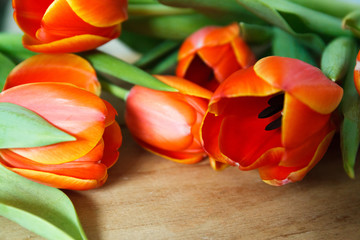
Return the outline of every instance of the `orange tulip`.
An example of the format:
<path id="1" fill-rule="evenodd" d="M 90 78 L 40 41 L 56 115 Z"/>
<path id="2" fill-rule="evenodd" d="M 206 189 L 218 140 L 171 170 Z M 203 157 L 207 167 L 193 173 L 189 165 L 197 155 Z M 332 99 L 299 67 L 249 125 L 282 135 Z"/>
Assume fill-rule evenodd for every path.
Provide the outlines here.
<path id="1" fill-rule="evenodd" d="M 127 0 L 85 0 L 43 0 L 34 2 L 29 0 L 13 0 L 14 18 L 18 25 L 24 31 L 23 43 L 25 47 L 32 51 L 52 53 L 77 52 L 93 49 L 119 36 L 121 29 L 120 23 L 127 19 Z"/>
<path id="2" fill-rule="evenodd" d="M 341 101 L 343 92 L 341 87 L 326 78 L 320 70 L 297 59 L 272 56 L 261 59 L 254 66 L 244 70 L 239 70 L 223 82 L 215 92 L 209 103 L 209 108 L 203 123 L 201 135 L 205 150 L 213 158 L 233 166 L 237 166 L 242 170 L 258 169 L 261 177 L 265 182 L 274 185 L 280 185 L 301 180 L 305 175 L 323 156 L 330 142 L 336 128 L 329 117 Z"/>
<path id="3" fill-rule="evenodd" d="M 7 78 L 4 88 L 4 90 L 21 84 L 40 82 L 60 82 L 72 84 L 98 95 L 100 95 L 101 87 L 96 75 L 96 73 L 92 66 L 85 59 L 73 54 L 58 54 L 54 55 L 48 54 L 39 54 L 29 58 L 17 65 L 10 73 Z"/>
<path id="4" fill-rule="evenodd" d="M 22 106 L 36 113 L 56 127 L 75 137 L 77 141 L 64 142 L 42 147 L 5 149 L 0 149 L 0 162 L 9 169 L 27 178 L 43 184 L 58 188 L 77 190 L 85 190 L 101 186 L 107 180 L 107 169 L 117 161 L 118 155 L 117 149 L 120 147 L 122 140 L 120 128 L 115 119 L 115 109 L 94 94 L 69 84 L 59 83 L 31 83 L 13 87 L 0 93 L 0 102 L 8 102 Z"/>
<path id="5" fill-rule="evenodd" d="M 169 92 L 154 90 L 140 86 L 136 86 L 132 88 L 127 98 L 126 103 L 125 121 L 131 133 L 139 144 L 146 149 L 161 156 L 180 163 L 194 163 L 199 161 L 206 156 L 200 141 L 200 126 L 207 108 L 208 101 L 211 96 L 211 92 L 195 84 L 184 79 L 172 76 L 155 76 L 161 81 L 177 89 L 180 92 Z"/>
<path id="6" fill-rule="evenodd" d="M 229 75 L 238 70 L 249 67 L 255 63 L 255 56 L 247 45 L 240 36 L 239 24 L 235 23 L 225 27 L 208 26 L 199 30 L 187 38 L 182 45 L 179 51 L 178 60 L 179 60 L 176 72 L 177 76 L 185 78 L 211 90 L 215 90 L 219 83 L 225 80 Z"/>
<path id="7" fill-rule="evenodd" d="M 357 92 L 360 94 L 360 51 L 359 51 L 356 59 L 356 63 L 354 71 L 354 81 Z"/>

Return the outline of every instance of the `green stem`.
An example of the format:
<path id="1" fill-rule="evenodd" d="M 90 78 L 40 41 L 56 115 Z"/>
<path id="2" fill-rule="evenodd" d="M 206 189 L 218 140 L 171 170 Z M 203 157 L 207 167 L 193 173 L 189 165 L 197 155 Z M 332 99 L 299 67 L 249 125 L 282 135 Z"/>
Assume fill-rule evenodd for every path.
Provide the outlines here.
<path id="1" fill-rule="evenodd" d="M 130 90 L 125 89 L 121 87 L 111 83 L 105 80 L 101 80 L 100 78 L 99 82 L 100 81 L 102 89 L 103 90 L 121 99 L 125 102 L 128 94 L 129 94 Z"/>

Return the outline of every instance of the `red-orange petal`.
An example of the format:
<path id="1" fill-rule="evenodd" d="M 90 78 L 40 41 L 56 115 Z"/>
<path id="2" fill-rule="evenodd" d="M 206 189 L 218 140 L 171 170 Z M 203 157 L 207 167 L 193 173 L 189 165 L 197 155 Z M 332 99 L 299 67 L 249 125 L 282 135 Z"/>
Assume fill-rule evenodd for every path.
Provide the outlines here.
<path id="1" fill-rule="evenodd" d="M 31 57 L 22 62 L 15 67 L 8 76 L 3 90 L 22 84 L 38 82 L 57 82 L 70 83 L 100 96 L 100 84 L 97 79 L 95 71 L 89 63 L 85 59 L 73 54 L 59 54 L 55 55 L 45 54 L 40 54 Z"/>
<path id="2" fill-rule="evenodd" d="M 9 89 L 0 93 L 0 102 L 8 102 L 20 105 L 33 111 L 41 116 L 56 127 L 74 136 L 78 140 L 71 142 L 66 142 L 43 147 L 19 149 L 10 149 L 14 152 L 34 161 L 46 164 L 56 164 L 73 161 L 83 156 L 96 146 L 102 137 L 105 126 L 105 120 L 107 112 L 106 106 L 100 98 L 94 94 L 71 85 L 59 83 L 31 83 L 33 84 L 20 85 Z"/>
<path id="3" fill-rule="evenodd" d="M 108 168 L 112 167 L 116 162 L 117 161 L 119 156 L 119 152 L 118 150 L 120 147 L 122 143 L 122 136 L 120 127 L 118 123 L 117 122 L 113 122 L 110 126 L 106 127 L 103 135 L 104 145 L 104 153 L 101 162 L 103 164 Z"/>
<path id="4" fill-rule="evenodd" d="M 113 38 L 117 37 L 119 33 L 117 25 L 102 28 L 100 27 L 96 27 L 90 24 L 85 22 L 80 18 L 76 14 L 71 8 L 66 0 L 57 0 L 52 3 L 47 10 L 44 15 L 42 19 L 41 26 L 36 34 L 36 38 L 43 43 L 50 42 L 79 35 L 86 35 L 84 34 L 100 36 L 108 38 Z"/>
<path id="5" fill-rule="evenodd" d="M 282 143 L 284 147 L 289 148 L 293 148 L 298 146 L 302 144 L 310 139 L 328 124 L 330 118 L 330 114 L 321 114 L 313 110 L 298 100 L 290 94 L 286 93 L 285 96 L 283 113 L 282 126 Z"/>
<path id="6" fill-rule="evenodd" d="M 231 43 L 232 47 L 236 57 L 237 61 L 240 65 L 242 68 L 246 68 L 256 63 L 256 57 L 255 55 L 243 39 L 239 37 L 236 37 Z"/>
<path id="7" fill-rule="evenodd" d="M 201 48 L 222 45 L 232 41 L 235 37 L 239 36 L 240 31 L 239 27 L 237 23 L 233 23 L 225 27 L 211 26 L 205 27 L 196 32 L 187 38 L 182 45 L 179 51 L 179 60 L 180 60 L 192 54 Z"/>
<path id="8" fill-rule="evenodd" d="M 212 95 L 212 92 L 192 82 L 182 78 L 174 76 L 166 75 L 153 75 L 162 82 L 178 90 L 180 93 L 188 95 L 202 98 L 206 99 L 210 99 Z"/>
<path id="9" fill-rule="evenodd" d="M 54 0 L 37 0 L 35 4 L 33 0 L 13 0 L 12 3 L 14 10 L 14 18 L 19 26 L 25 33 L 30 35 L 34 38 L 36 32 L 40 26 L 42 18 L 48 7 Z"/>
<path id="10" fill-rule="evenodd" d="M 117 24 L 127 19 L 127 0 L 100 0 L 102 1 L 96 0 L 66 0 L 76 14 L 82 19 L 86 22 L 92 25 L 99 27 L 105 27 Z"/>
<path id="11" fill-rule="evenodd" d="M 62 189 L 77 190 L 87 190 L 99 187 L 103 185 L 107 179 L 107 175 L 101 179 L 82 179 L 66 176 L 59 175 L 51 173 L 25 169 L 9 168 L 11 170 L 27 178 L 39 183 L 53 187 Z"/>
<path id="12" fill-rule="evenodd" d="M 360 94 L 360 50 L 359 52 L 356 59 L 356 63 L 354 71 L 354 81 L 357 92 Z"/>
<path id="13" fill-rule="evenodd" d="M 266 57 L 260 60 L 254 65 L 254 69 L 257 75 L 273 87 L 281 89 L 289 93 L 315 111 L 324 114 L 331 113 L 339 104 L 341 100 L 343 92 L 341 87 L 327 78 L 319 69 L 298 59 L 274 56 Z"/>
<path id="14" fill-rule="evenodd" d="M 79 52 L 94 49 L 107 42 L 113 39 L 111 38 L 105 37 L 87 34 L 75 36 L 47 43 L 43 43 L 35 39 L 30 36 L 25 34 L 23 37 L 23 43 L 24 47 L 30 50 L 35 52 L 50 53 L 58 53 Z M 119 28 L 119 34 L 120 32 L 120 26 Z"/>

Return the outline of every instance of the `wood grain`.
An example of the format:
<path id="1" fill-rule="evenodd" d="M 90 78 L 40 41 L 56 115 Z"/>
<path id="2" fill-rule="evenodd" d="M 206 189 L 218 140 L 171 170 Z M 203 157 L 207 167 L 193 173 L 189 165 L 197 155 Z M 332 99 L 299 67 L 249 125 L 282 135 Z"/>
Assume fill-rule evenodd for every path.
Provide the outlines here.
<path id="1" fill-rule="evenodd" d="M 102 188 L 81 192 L 65 191 L 74 203 L 84 228 L 90 240 L 137 239 L 274 239 L 278 240 L 289 239 L 360 239 L 360 179 L 351 180 L 344 173 L 338 148 L 339 144 L 335 139 L 324 159 L 300 182 L 279 187 L 269 186 L 261 181 L 256 171 L 242 172 L 235 168 L 228 168 L 221 172 L 212 171 L 206 160 L 196 165 L 183 165 L 166 160 L 146 152 L 136 145 L 125 129 L 124 131 L 124 141 L 119 162 L 110 170 L 108 182 Z M 29 239 L 42 239 L 5 218 L 0 218 L 0 240 Z"/>

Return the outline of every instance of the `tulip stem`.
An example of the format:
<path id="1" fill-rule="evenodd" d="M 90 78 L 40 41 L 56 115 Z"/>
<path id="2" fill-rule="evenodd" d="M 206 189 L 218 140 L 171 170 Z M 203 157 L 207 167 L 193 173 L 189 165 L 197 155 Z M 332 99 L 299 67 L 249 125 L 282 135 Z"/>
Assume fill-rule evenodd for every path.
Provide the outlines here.
<path id="1" fill-rule="evenodd" d="M 103 90 L 121 99 L 125 102 L 128 94 L 130 90 L 125 89 L 117 85 L 113 84 L 106 80 L 99 80 L 101 84 Z"/>

